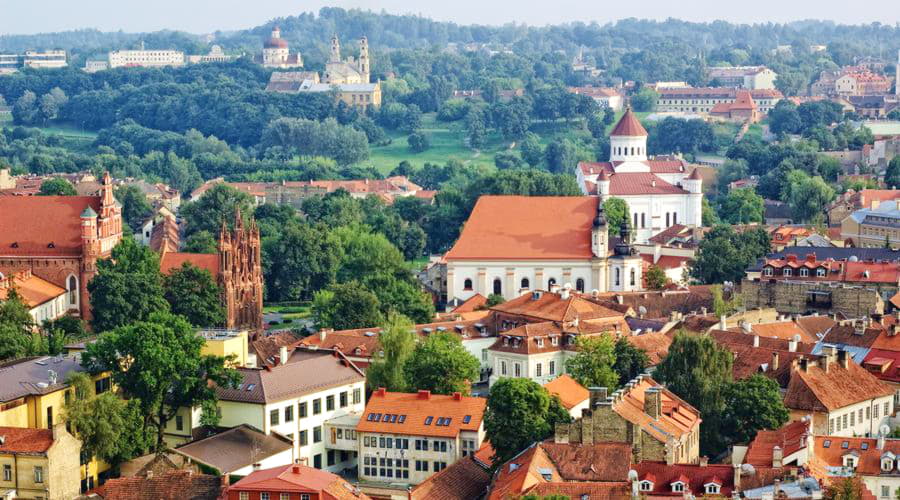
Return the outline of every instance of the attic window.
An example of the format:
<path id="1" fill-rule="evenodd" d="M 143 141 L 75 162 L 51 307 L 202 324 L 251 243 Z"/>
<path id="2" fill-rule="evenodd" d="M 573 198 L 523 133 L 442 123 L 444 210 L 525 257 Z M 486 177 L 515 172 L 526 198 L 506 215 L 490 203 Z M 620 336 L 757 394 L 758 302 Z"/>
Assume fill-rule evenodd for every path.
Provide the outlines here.
<path id="1" fill-rule="evenodd" d="M 432 422 L 434 418 L 433 416 L 427 416 L 425 420 L 424 425 L 431 425 Z"/>
<path id="2" fill-rule="evenodd" d="M 400 424 L 404 423 L 406 418 L 406 415 L 400 415 L 397 420 Z"/>
<path id="3" fill-rule="evenodd" d="M 255 388 L 255 384 L 248 384 L 246 388 L 246 391 L 251 391 Z"/>
<path id="4" fill-rule="evenodd" d="M 684 492 L 685 483 L 678 481 L 673 483 L 672 484 L 672 491 L 677 493 Z"/>
<path id="5" fill-rule="evenodd" d="M 710 483 L 706 485 L 705 486 L 705 490 L 706 494 L 718 494 L 720 489 L 719 485 L 714 483 Z"/>
<path id="6" fill-rule="evenodd" d="M 471 420 L 471 415 L 465 415 L 463 418 L 463 423 L 465 424 L 469 424 Z"/>
<path id="7" fill-rule="evenodd" d="M 823 443 L 823 447 L 825 448 L 829 448 L 831 444 L 831 440 L 825 440 Z"/>
<path id="8" fill-rule="evenodd" d="M 862 442 L 864 443 L 861 443 L 861 449 L 863 450 L 867 450 L 869 446 L 870 445 L 866 442 Z"/>
<path id="9" fill-rule="evenodd" d="M 12 248 L 18 248 L 19 246 L 18 242 L 13 242 L 11 245 Z"/>
<path id="10" fill-rule="evenodd" d="M 55 248 L 55 244 L 53 242 L 49 242 L 51 243 L 48 243 L 47 248 Z"/>
<path id="11" fill-rule="evenodd" d="M 849 448 L 849 444 L 848 441 L 843 441 L 841 445 L 842 450 L 843 449 L 847 449 Z"/>
<path id="12" fill-rule="evenodd" d="M 652 491 L 653 487 L 653 483 L 649 480 L 645 480 L 640 482 L 639 487 L 640 491 Z"/>

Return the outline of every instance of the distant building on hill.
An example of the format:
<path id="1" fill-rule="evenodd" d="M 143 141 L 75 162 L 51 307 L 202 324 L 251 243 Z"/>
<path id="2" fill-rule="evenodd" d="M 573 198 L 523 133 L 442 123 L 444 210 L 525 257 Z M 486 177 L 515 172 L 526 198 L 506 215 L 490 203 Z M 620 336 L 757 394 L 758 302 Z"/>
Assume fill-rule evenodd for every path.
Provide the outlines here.
<path id="1" fill-rule="evenodd" d="M 271 68 L 302 68 L 303 64 L 302 55 L 298 52 L 291 55 L 288 42 L 281 37 L 281 31 L 279 27 L 275 26 L 272 31 L 270 36 L 264 43 L 261 59 L 261 63 L 264 67 Z"/>
<path id="2" fill-rule="evenodd" d="M 146 50 L 142 41 L 140 50 L 119 50 L 108 52 L 108 65 L 111 70 L 120 67 L 158 67 L 181 66 L 185 64 L 185 56 L 183 52 L 175 50 L 157 49 Z"/>
<path id="3" fill-rule="evenodd" d="M 722 87 L 728 87 L 745 89 L 749 90 L 768 89 L 775 89 L 775 81 L 778 75 L 770 69 L 764 66 L 733 66 L 729 67 L 713 67 L 708 69 L 708 79 L 718 81 Z"/>
<path id="4" fill-rule="evenodd" d="M 657 107 L 657 112 L 702 113 L 710 113 L 715 106 L 722 103 L 730 104 L 736 101 L 738 97 L 738 89 L 732 88 L 708 88 L 670 88 L 660 89 Z M 758 107 L 759 113 L 766 114 L 784 97 L 780 91 L 771 89 L 749 89 L 751 97 Z"/>

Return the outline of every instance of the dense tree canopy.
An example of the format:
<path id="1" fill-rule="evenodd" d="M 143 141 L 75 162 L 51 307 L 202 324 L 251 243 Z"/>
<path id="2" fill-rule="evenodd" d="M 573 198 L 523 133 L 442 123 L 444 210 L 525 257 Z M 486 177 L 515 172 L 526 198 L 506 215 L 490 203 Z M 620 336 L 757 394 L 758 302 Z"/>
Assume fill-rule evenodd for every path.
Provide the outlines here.
<path id="1" fill-rule="evenodd" d="M 503 463 L 534 442 L 541 440 L 551 435 L 557 423 L 569 422 L 571 418 L 556 397 L 549 394 L 545 388 L 528 378 L 501 378 L 491 388 L 484 419 L 485 434 L 495 451 L 494 459 L 495 463 Z"/>

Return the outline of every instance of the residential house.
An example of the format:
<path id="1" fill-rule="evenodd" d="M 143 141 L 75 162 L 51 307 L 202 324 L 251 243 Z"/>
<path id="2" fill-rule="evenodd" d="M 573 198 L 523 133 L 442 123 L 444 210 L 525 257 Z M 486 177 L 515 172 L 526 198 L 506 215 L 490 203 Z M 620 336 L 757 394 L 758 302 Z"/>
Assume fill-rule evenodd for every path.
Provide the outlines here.
<path id="1" fill-rule="evenodd" d="M 590 409 L 584 412 L 582 417 L 569 424 L 557 424 L 555 431 L 555 442 L 590 444 L 607 441 L 630 443 L 636 460 L 657 460 L 669 463 L 699 463 L 699 433 L 701 418 L 699 411 L 691 406 L 647 375 L 640 375 L 609 396 L 606 388 L 590 388 Z"/>
<path id="2" fill-rule="evenodd" d="M 355 428 L 361 459 L 358 466 L 359 481 L 375 483 L 387 487 L 392 484 L 415 485 L 423 482 L 433 474 L 478 451 L 481 447 L 485 437 L 483 421 L 486 398 L 463 396 L 459 393 L 448 395 L 437 395 L 421 389 L 418 393 L 391 393 L 382 388 L 373 393 Z"/>
<path id="3" fill-rule="evenodd" d="M 732 103 L 737 99 L 738 89 L 732 88 L 710 88 L 672 88 L 660 89 L 657 107 L 657 112 L 694 113 L 709 113 L 719 103 Z M 771 89 L 750 89 L 750 95 L 757 106 L 759 113 L 766 114 L 784 97 L 780 91 Z"/>
<path id="4" fill-rule="evenodd" d="M 227 488 L 221 500 L 332 500 L 367 500 L 371 498 L 360 492 L 359 489 L 335 474 L 300 464 L 293 464 L 273 468 L 256 470 Z"/>
<path id="5" fill-rule="evenodd" d="M 868 71 L 844 72 L 840 77 L 835 80 L 835 93 L 839 96 L 845 97 L 860 96 L 882 96 L 888 93 L 891 87 L 891 81 L 885 76 Z"/>
<path id="6" fill-rule="evenodd" d="M 770 244 L 773 251 L 780 251 L 789 246 L 794 246 L 798 240 L 805 238 L 815 233 L 815 229 L 811 227 L 800 225 L 789 225 L 785 224 L 773 229 L 770 234 L 771 238 Z"/>
<path id="7" fill-rule="evenodd" d="M 0 301 L 6 300 L 12 290 L 16 292 L 32 317 L 35 323 L 39 325 L 45 321 L 52 320 L 68 315 L 69 311 L 70 295 L 67 290 L 50 282 L 32 274 L 30 268 L 5 276 L 0 272 Z"/>
<path id="8" fill-rule="evenodd" d="M 268 468 L 292 464 L 299 459 L 294 452 L 294 447 L 291 440 L 278 433 L 267 434 L 248 424 L 241 424 L 229 429 L 175 448 L 173 452 L 187 457 L 190 461 L 213 469 L 222 475 L 232 475 L 245 476 L 260 468 Z"/>
<path id="9" fill-rule="evenodd" d="M 709 112 L 709 116 L 729 121 L 743 123 L 755 123 L 761 119 L 759 109 L 750 92 L 746 90 L 740 90 L 736 92 L 735 99 L 731 102 L 722 102 L 718 103 L 711 108 Z"/>
<path id="10" fill-rule="evenodd" d="M 871 203 L 872 208 L 862 208 L 853 212 L 841 221 L 841 237 L 856 247 L 881 247 L 900 248 L 900 206 L 897 199 L 892 199 L 880 203 L 875 201 Z"/>
<path id="11" fill-rule="evenodd" d="M 813 439 L 813 445 L 810 458 L 810 471 L 826 484 L 832 484 L 845 478 L 855 476 L 861 479 L 871 498 L 886 499 L 896 497 L 900 491 L 900 463 L 897 458 L 900 453 L 900 439 L 886 439 L 883 435 L 879 437 L 858 437 L 823 435 L 816 435 Z"/>
<path id="12" fill-rule="evenodd" d="M 623 98 L 618 89 L 588 86 L 586 87 L 569 87 L 569 92 L 580 95 L 585 95 L 592 98 L 602 108 L 607 108 L 619 113 L 623 108 Z"/>
<path id="13" fill-rule="evenodd" d="M 0 479 L 0 490 L 4 498 L 16 498 L 40 500 L 68 500 L 78 495 L 80 490 L 79 476 L 81 449 L 81 442 L 70 434 L 62 423 L 57 423 L 50 429 L 43 429 L 12 427 L 0 427 L 0 466 L 3 470 L 3 475 Z"/>
<path id="14" fill-rule="evenodd" d="M 364 409 L 365 378 L 363 372 L 337 350 L 297 348 L 291 351 L 286 347 L 281 347 L 277 364 L 256 368 L 236 368 L 241 378 L 238 386 L 233 388 L 217 387 L 218 407 L 221 413 L 220 425 L 228 427 L 247 424 L 266 434 L 282 437 L 292 444 L 293 456 L 316 468 L 337 472 L 355 465 L 355 452 L 326 449 L 325 421 L 350 414 L 360 414 Z M 184 418 L 183 430 L 169 429 L 186 437 L 191 435 L 189 430 L 198 426 L 198 420 Z"/>
<path id="15" fill-rule="evenodd" d="M 564 374 L 543 385 L 550 395 L 559 398 L 560 402 L 573 418 L 580 418 L 583 410 L 589 409 L 590 395 L 588 389 L 584 387 L 569 375 Z"/>

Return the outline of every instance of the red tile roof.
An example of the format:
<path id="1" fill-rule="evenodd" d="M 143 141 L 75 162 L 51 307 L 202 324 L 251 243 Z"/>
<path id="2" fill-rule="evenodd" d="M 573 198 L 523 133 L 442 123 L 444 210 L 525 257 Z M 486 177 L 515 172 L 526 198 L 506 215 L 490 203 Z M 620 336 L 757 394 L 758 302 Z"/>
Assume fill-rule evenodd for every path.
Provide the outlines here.
<path id="1" fill-rule="evenodd" d="M 656 174 L 666 174 L 681 173 L 685 172 L 687 163 L 680 159 L 660 159 L 652 159 L 642 162 L 650 167 L 650 172 Z M 584 176 L 600 175 L 604 173 L 608 175 L 614 172 L 616 166 L 623 162 L 579 162 L 578 167 Z"/>
<path id="2" fill-rule="evenodd" d="M 25 270 L 2 277 L 0 277 L 0 300 L 5 300 L 8 296 L 11 284 L 15 289 L 20 297 L 28 308 L 34 308 L 66 293 L 66 289 L 56 285 L 32 274 L 30 270 Z"/>
<path id="3" fill-rule="evenodd" d="M 638 475 L 639 481 L 649 480 L 653 483 L 652 488 L 646 495 L 651 496 L 661 495 L 683 497 L 683 493 L 673 494 L 672 483 L 679 481 L 684 482 L 689 490 L 696 495 L 705 496 L 706 491 L 705 484 L 715 483 L 721 486 L 720 495 L 725 498 L 730 498 L 734 485 L 734 470 L 732 464 L 710 464 L 705 466 L 701 465 L 684 464 L 668 465 L 664 462 L 648 461 L 643 461 L 633 466 Z"/>
<path id="4" fill-rule="evenodd" d="M 4 438 L 2 444 L 0 444 L 0 454 L 5 453 L 33 453 L 37 454 L 47 452 L 54 442 L 53 437 L 52 430 L 48 429 L 40 429 L 9 427 L 0 427 L 0 437 Z"/>
<path id="5" fill-rule="evenodd" d="M 339 500 L 349 500 L 353 499 L 366 500 L 367 496 L 335 474 L 304 465 L 295 464 L 256 471 L 245 477 L 228 488 L 227 492 L 244 492 L 265 491 L 277 493 L 301 493 L 318 494 L 325 498 Z"/>
<path id="6" fill-rule="evenodd" d="M 631 172 L 627 173 L 612 173 L 610 181 L 610 196 L 647 195 L 684 194 L 689 194 L 686 190 L 667 182 L 655 174 L 647 172 Z"/>
<path id="7" fill-rule="evenodd" d="M 152 477 L 133 477 L 112 479 L 93 491 L 102 498 L 108 500 L 152 500 L 169 499 L 216 500 L 220 497 L 223 487 L 221 479 L 217 476 L 198 474 L 194 474 L 188 470 L 179 470 Z"/>
<path id="8" fill-rule="evenodd" d="M 760 430 L 748 447 L 744 462 L 756 466 L 773 467 L 773 451 L 776 446 L 781 448 L 783 460 L 795 453 L 807 447 L 807 441 L 810 434 L 809 420 L 799 420 L 788 423 L 778 430 Z"/>
<path id="9" fill-rule="evenodd" d="M 480 294 L 476 293 L 460 305 L 453 309 L 452 313 L 463 313 L 472 312 L 486 307 L 487 302 L 487 298 Z"/>
<path id="10" fill-rule="evenodd" d="M 161 256 L 160 263 L 160 269 L 164 274 L 168 274 L 174 269 L 180 268 L 186 262 L 191 264 L 199 268 L 208 270 L 212 275 L 214 279 L 217 279 L 219 272 L 219 256 L 216 254 L 205 254 L 177 252 L 166 252 Z"/>
<path id="11" fill-rule="evenodd" d="M 838 361 L 827 361 L 824 356 L 816 363 L 809 362 L 805 371 L 798 367 L 791 370 L 791 378 L 784 396 L 784 403 L 789 409 L 798 410 L 828 412 L 844 408 L 862 401 L 893 395 L 892 387 L 878 379 L 853 361 L 849 360 L 846 368 Z M 821 366 L 828 362 L 828 371 Z"/>
<path id="12" fill-rule="evenodd" d="M 81 225 L 81 213 L 90 206 L 98 214 L 101 209 L 101 197 L 65 196 L 2 196 L 0 200 L 0 256 L 80 256 L 82 252 Z"/>
<path id="13" fill-rule="evenodd" d="M 648 136 L 647 132 L 630 108 L 628 108 L 618 122 L 610 134 L 610 136 Z"/>
<path id="14" fill-rule="evenodd" d="M 863 368 L 876 377 L 883 381 L 895 383 L 900 383 L 900 352 L 873 348 L 868 353 L 862 364 Z"/>
<path id="15" fill-rule="evenodd" d="M 684 435 L 691 432 L 700 426 L 701 421 L 700 412 L 648 376 L 643 376 L 635 386 L 623 393 L 620 399 L 613 404 L 613 411 L 632 423 L 641 427 L 647 434 L 664 443 L 672 436 L 679 438 Z M 649 388 L 661 389 L 662 413 L 656 419 L 644 412 L 645 393 Z"/>
<path id="16" fill-rule="evenodd" d="M 448 260 L 485 259 L 498 260 L 522 260 L 537 259 L 544 260 L 587 259 L 592 256 L 590 239 L 593 220 L 597 213 L 598 199 L 590 196 L 568 197 L 486 196 L 480 196 L 455 245 L 444 257 Z"/>
<path id="17" fill-rule="evenodd" d="M 858 462 L 855 470 L 857 475 L 864 476 L 877 476 L 881 474 L 881 454 L 887 451 L 900 456 L 900 439 L 886 439 L 884 449 L 877 448 L 878 439 L 874 438 L 865 438 L 830 436 L 814 436 L 813 460 L 820 465 L 832 467 L 844 467 L 843 455 L 854 452 L 858 455 Z"/>
<path id="18" fill-rule="evenodd" d="M 544 321 L 570 322 L 577 318 L 581 321 L 604 318 L 623 318 L 623 313 L 612 309 L 606 304 L 597 303 L 573 292 L 569 293 L 568 298 L 563 299 L 561 293 L 537 291 L 525 294 L 492 307 L 490 311 L 528 317 L 533 320 Z"/>
<path id="19" fill-rule="evenodd" d="M 672 333 L 652 332 L 638 335 L 629 335 L 624 337 L 630 344 L 646 353 L 649 359 L 650 366 L 656 366 L 664 359 L 672 342 Z"/>
<path id="20" fill-rule="evenodd" d="M 551 395 L 557 395 L 563 405 L 568 411 L 589 399 L 589 391 L 569 375 L 564 374 L 543 385 Z"/>
<path id="21" fill-rule="evenodd" d="M 474 457 L 465 457 L 441 471 L 429 477 L 424 481 L 412 489 L 409 499 L 414 500 L 470 500 L 474 498 L 479 498 L 484 494 L 491 482 L 491 475 L 487 468 L 478 463 Z"/>
<path id="22" fill-rule="evenodd" d="M 417 436 L 454 437 L 461 431 L 477 431 L 481 426 L 486 405 L 486 398 L 455 395 L 444 395 L 430 394 L 428 390 L 415 393 L 404 393 L 388 392 L 380 389 L 373 392 L 356 428 L 357 432 L 374 432 Z M 390 423 L 384 420 L 391 415 Z"/>

